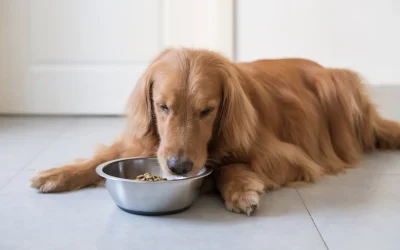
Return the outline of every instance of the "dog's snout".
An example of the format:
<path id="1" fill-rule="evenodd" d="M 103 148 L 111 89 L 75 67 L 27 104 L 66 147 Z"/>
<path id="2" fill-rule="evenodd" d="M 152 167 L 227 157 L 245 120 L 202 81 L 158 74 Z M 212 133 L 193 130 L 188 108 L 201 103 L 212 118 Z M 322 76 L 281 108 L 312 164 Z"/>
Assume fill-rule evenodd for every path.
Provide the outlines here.
<path id="1" fill-rule="evenodd" d="M 181 175 L 189 173 L 192 170 L 193 166 L 193 162 L 189 160 L 183 160 L 173 157 L 167 159 L 167 165 L 168 167 L 174 174 Z"/>

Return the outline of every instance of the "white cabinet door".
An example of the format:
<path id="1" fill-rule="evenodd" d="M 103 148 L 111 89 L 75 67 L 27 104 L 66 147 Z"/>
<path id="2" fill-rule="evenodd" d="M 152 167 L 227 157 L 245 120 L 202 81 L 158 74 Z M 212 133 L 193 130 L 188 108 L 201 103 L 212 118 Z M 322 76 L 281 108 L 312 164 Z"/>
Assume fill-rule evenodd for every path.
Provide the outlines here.
<path id="1" fill-rule="evenodd" d="M 233 21 L 233 0 L 215 1 L 211 0 L 84 0 L 0 0 L 0 113 L 55 114 L 121 114 L 129 94 L 138 78 L 152 58 L 162 49 L 169 46 L 184 46 L 210 48 L 221 52 L 231 59 L 233 52 L 233 39 L 232 35 Z"/>

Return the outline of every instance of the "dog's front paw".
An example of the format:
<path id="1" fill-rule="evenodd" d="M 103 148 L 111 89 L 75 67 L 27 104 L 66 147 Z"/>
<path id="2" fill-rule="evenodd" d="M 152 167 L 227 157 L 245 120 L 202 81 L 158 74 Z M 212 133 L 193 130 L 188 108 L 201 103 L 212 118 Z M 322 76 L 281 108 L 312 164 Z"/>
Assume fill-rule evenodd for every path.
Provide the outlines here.
<path id="1" fill-rule="evenodd" d="M 71 189 L 70 177 L 70 173 L 62 168 L 56 168 L 38 172 L 30 181 L 30 186 L 34 188 L 38 189 L 38 191 L 44 193 L 57 192 L 66 191 Z"/>
<path id="2" fill-rule="evenodd" d="M 252 191 L 240 191 L 242 192 L 237 192 L 233 193 L 229 199 L 225 200 L 225 205 L 228 210 L 239 213 L 244 213 L 248 215 L 249 217 L 259 206 L 260 196 L 262 192 Z"/>

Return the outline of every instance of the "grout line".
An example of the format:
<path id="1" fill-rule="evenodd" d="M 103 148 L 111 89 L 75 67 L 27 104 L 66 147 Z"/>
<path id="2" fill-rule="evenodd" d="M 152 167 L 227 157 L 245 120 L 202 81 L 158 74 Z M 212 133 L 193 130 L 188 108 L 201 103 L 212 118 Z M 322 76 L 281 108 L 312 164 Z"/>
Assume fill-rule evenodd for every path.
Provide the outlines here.
<path id="1" fill-rule="evenodd" d="M 70 131 L 72 126 L 70 126 L 70 127 L 63 130 L 56 136 L 55 136 L 53 140 L 52 140 L 45 146 L 29 161 L 16 171 L 16 172 L 4 185 L 0 186 L 0 191 L 2 190 L 12 181 L 21 173 L 36 159 L 43 153 L 52 145 L 63 135 L 69 131 Z M 73 122 L 78 123 L 78 118 L 75 118 Z"/>
<path id="2" fill-rule="evenodd" d="M 329 249 L 324 239 L 315 222 L 313 217 L 312 216 L 303 199 L 300 193 L 297 188 L 295 189 L 302 202 L 308 213 L 318 233 L 325 246 L 327 250 L 329 250 Z"/>

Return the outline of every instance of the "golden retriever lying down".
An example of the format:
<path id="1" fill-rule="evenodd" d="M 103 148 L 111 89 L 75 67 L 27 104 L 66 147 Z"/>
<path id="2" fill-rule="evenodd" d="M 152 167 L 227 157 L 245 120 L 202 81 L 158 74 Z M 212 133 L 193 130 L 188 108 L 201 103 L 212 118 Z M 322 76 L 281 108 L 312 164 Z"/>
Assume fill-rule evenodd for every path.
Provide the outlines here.
<path id="1" fill-rule="evenodd" d="M 340 173 L 353 166 L 363 153 L 377 149 L 400 149 L 400 124 L 381 117 L 365 92 L 361 79 L 356 73 L 346 69 L 326 68 L 314 62 L 302 59 L 261 60 L 247 63 L 233 63 L 216 53 L 204 50 L 180 49 L 167 49 L 155 58 L 138 82 L 127 105 L 128 120 L 126 129 L 120 138 L 111 145 L 101 147 L 92 158 L 38 173 L 31 181 L 31 185 L 43 193 L 75 190 L 96 184 L 102 180 L 95 172 L 95 168 L 102 162 L 123 157 L 146 156 L 157 156 L 162 167 L 176 174 L 195 175 L 207 163 L 215 168 L 213 178 L 227 208 L 232 211 L 250 214 L 258 207 L 260 196 L 264 191 L 300 181 L 315 182 L 323 175 Z"/>

